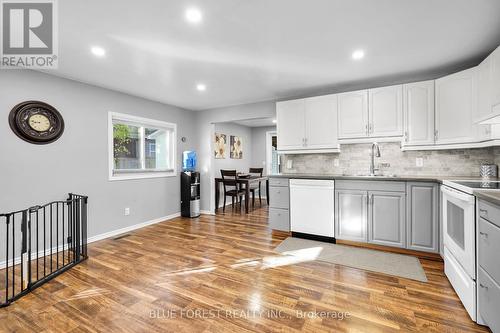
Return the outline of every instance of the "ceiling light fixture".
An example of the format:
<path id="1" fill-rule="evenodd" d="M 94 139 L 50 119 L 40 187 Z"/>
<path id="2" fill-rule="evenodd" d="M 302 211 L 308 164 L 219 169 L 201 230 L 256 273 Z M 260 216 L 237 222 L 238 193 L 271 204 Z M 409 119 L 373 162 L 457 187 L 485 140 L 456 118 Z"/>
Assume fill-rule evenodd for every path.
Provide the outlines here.
<path id="1" fill-rule="evenodd" d="M 201 22 L 202 18 L 202 14 L 200 10 L 196 8 L 188 8 L 185 12 L 185 17 L 188 22 L 193 23 L 197 23 Z"/>
<path id="2" fill-rule="evenodd" d="M 101 47 L 95 46 L 91 48 L 91 51 L 95 56 L 100 57 L 104 57 L 106 55 L 106 51 Z"/>
<path id="3" fill-rule="evenodd" d="M 206 87 L 207 88 L 205 84 L 199 83 L 201 84 L 197 84 L 196 87 L 196 89 L 199 91 L 206 91 Z"/>
<path id="4" fill-rule="evenodd" d="M 366 53 L 362 50 L 357 50 L 353 52 L 352 57 L 355 60 L 360 60 L 360 59 L 364 58 L 365 54 Z"/>

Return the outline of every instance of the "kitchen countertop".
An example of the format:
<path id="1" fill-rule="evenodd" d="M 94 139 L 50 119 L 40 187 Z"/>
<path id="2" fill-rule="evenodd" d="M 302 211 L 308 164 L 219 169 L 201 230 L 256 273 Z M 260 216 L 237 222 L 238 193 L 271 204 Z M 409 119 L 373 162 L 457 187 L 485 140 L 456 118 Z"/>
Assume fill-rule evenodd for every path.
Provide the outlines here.
<path id="1" fill-rule="evenodd" d="M 445 180 L 482 180 L 482 177 L 466 177 L 462 176 L 458 177 L 444 176 L 427 176 L 413 175 L 379 176 L 367 176 L 345 175 L 323 174 L 281 174 L 269 175 L 270 178 L 282 178 L 305 179 L 314 179 L 353 180 L 388 181 L 411 181 L 434 182 L 442 183 Z"/>
<path id="2" fill-rule="evenodd" d="M 478 198 L 487 201 L 496 205 L 500 205 L 500 190 L 474 190 L 473 194 Z"/>

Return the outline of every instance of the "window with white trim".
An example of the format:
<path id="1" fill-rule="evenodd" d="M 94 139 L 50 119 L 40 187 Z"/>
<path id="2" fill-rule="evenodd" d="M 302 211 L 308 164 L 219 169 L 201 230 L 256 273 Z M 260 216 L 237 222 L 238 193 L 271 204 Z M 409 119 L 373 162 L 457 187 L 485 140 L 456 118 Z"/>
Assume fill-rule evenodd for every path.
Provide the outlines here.
<path id="1" fill-rule="evenodd" d="M 176 175 L 176 124 L 111 112 L 109 114 L 109 146 L 110 180 L 163 177 Z"/>

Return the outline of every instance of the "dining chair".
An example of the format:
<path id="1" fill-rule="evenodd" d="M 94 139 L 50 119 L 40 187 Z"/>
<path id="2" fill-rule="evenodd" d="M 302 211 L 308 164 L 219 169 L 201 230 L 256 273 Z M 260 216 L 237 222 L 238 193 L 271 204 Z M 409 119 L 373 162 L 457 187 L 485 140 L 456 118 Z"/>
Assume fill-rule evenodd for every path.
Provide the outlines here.
<path id="1" fill-rule="evenodd" d="M 256 192 L 258 189 L 259 198 L 259 202 L 262 207 L 261 184 L 260 180 L 258 183 L 257 183 L 253 183 L 255 184 L 250 185 L 249 191 L 251 192 L 252 196 L 252 207 L 253 207 L 255 203 L 255 198 Z M 263 175 L 263 168 L 249 168 L 249 174 L 255 176 L 262 177 Z"/>
<path id="2" fill-rule="evenodd" d="M 235 197 L 240 205 L 240 212 L 241 210 L 241 201 L 240 197 L 245 196 L 245 190 L 241 189 L 240 185 L 238 181 L 238 175 L 236 170 L 224 170 L 220 169 L 221 173 L 224 193 L 222 194 L 224 195 L 223 212 L 225 212 L 226 201 L 226 197 L 229 196 L 232 198 L 232 209 L 234 209 L 234 205 Z"/>

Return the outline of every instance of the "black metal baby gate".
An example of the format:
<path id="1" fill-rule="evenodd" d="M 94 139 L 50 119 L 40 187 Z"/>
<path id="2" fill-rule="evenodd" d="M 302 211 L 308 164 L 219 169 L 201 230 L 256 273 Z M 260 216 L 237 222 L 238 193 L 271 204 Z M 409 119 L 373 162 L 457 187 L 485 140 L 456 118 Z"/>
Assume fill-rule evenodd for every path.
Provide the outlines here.
<path id="1" fill-rule="evenodd" d="M 64 272 L 87 258 L 87 207 L 88 197 L 70 193 L 68 199 L 64 201 L 56 201 L 40 206 L 31 207 L 27 209 L 0 215 L 0 247 L 0 307 L 6 306 L 58 275 Z"/>

